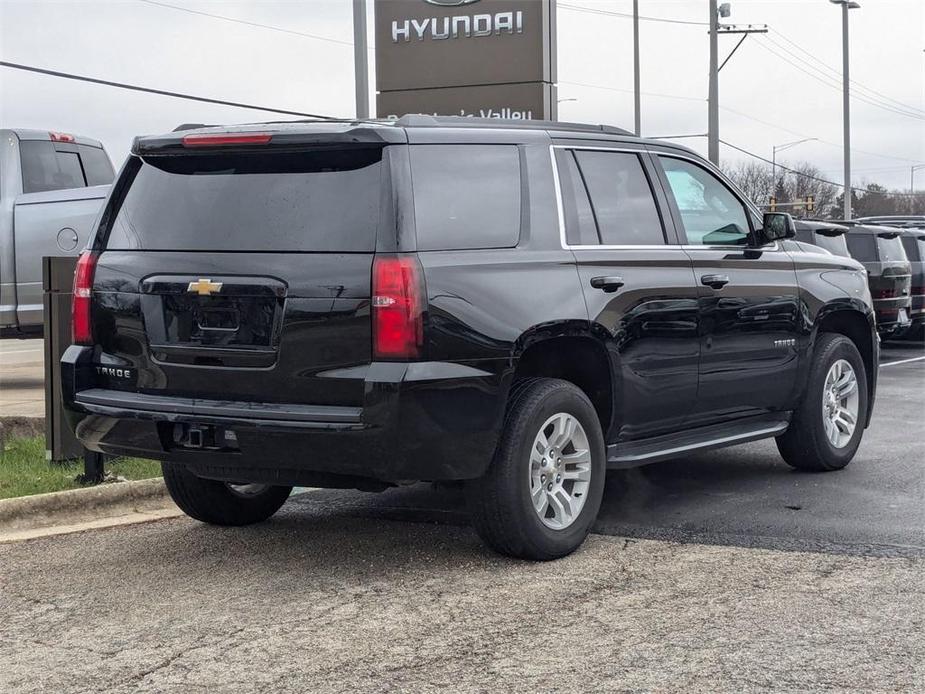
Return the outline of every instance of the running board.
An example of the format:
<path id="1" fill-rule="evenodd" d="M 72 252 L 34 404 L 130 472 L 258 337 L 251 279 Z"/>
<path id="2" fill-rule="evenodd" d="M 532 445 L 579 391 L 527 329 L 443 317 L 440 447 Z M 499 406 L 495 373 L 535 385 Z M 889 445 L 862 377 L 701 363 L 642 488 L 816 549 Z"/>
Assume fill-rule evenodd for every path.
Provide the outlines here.
<path id="1" fill-rule="evenodd" d="M 788 429 L 790 418 L 790 412 L 779 412 L 772 415 L 763 415 L 733 422 L 699 428 L 687 431 L 641 440 L 612 444 L 607 447 L 609 469 L 631 468 L 681 456 L 689 453 L 705 451 L 777 436 Z"/>

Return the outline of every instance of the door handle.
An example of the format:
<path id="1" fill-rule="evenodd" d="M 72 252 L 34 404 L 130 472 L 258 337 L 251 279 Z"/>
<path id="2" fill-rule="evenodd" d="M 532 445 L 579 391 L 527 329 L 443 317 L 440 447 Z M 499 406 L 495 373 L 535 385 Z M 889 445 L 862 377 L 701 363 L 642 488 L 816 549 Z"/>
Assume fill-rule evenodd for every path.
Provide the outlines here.
<path id="1" fill-rule="evenodd" d="M 601 276 L 591 278 L 590 285 L 594 288 L 603 290 L 606 293 L 614 293 L 625 284 L 621 276 Z"/>
<path id="2" fill-rule="evenodd" d="M 708 274 L 701 277 L 701 283 L 714 289 L 721 289 L 730 281 L 728 275 Z"/>

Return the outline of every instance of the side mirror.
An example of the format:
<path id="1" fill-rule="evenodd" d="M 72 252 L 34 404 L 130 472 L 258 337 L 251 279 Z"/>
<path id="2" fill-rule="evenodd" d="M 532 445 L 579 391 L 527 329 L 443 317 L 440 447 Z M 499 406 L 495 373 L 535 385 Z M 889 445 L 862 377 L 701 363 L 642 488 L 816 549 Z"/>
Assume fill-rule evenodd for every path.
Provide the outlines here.
<path id="1" fill-rule="evenodd" d="M 763 227 L 757 231 L 757 235 L 758 245 L 765 245 L 775 241 L 795 237 L 796 231 L 791 215 L 786 213 L 770 212 L 763 215 Z"/>

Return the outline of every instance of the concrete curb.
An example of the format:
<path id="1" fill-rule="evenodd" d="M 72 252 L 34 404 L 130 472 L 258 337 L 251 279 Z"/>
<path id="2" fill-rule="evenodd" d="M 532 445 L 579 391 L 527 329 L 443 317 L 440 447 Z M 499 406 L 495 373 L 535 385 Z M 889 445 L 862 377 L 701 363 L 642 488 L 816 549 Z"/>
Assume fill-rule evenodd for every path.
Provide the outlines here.
<path id="1" fill-rule="evenodd" d="M 0 442 L 13 438 L 24 437 L 43 436 L 45 432 L 45 417 L 11 416 L 5 415 L 0 417 Z"/>
<path id="2" fill-rule="evenodd" d="M 146 513 L 174 507 L 161 478 L 145 480 L 102 484 L 93 487 L 0 500 L 0 534 L 63 525 L 72 525 L 105 517 L 112 517 L 135 513 Z"/>

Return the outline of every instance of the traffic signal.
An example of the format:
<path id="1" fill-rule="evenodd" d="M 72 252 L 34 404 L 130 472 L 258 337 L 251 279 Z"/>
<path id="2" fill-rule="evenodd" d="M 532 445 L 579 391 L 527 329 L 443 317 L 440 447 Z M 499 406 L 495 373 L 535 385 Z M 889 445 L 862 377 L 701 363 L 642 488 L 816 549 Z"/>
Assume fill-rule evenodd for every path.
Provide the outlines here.
<path id="1" fill-rule="evenodd" d="M 805 209 L 810 213 L 814 212 L 814 200 L 815 200 L 814 196 L 810 195 L 805 197 Z"/>
<path id="2" fill-rule="evenodd" d="M 771 196 L 769 200 L 769 211 L 771 212 L 775 212 L 776 210 L 777 203 L 777 199 L 775 196 Z"/>

